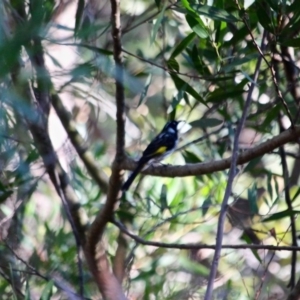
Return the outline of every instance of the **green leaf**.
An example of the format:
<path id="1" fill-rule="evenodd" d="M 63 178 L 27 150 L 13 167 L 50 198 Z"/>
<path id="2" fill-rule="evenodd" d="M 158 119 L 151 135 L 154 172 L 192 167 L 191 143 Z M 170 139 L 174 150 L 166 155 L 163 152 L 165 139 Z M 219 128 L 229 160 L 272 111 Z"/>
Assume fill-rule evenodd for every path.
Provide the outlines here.
<path id="1" fill-rule="evenodd" d="M 262 157 L 258 157 L 252 160 L 248 163 L 243 171 L 243 173 L 250 172 L 254 169 L 254 167 L 258 165 L 261 161 Z"/>
<path id="2" fill-rule="evenodd" d="M 184 158 L 186 163 L 198 163 L 203 161 L 198 157 L 198 156 L 193 153 L 189 151 L 185 150 L 182 155 L 183 155 Z"/>
<path id="3" fill-rule="evenodd" d="M 299 187 L 296 192 L 292 199 L 292 203 L 296 198 L 297 200 L 297 198 L 300 194 L 300 187 Z"/>
<path id="4" fill-rule="evenodd" d="M 145 83 L 145 85 L 142 92 L 141 93 L 139 101 L 138 106 L 140 106 L 147 94 L 148 89 L 151 83 L 152 78 L 152 74 L 149 74 L 149 75 Z"/>
<path id="5" fill-rule="evenodd" d="M 189 44 L 195 39 L 196 35 L 194 32 L 192 32 L 183 39 L 175 48 L 172 53 L 170 58 L 174 58 L 178 55 L 185 49 L 186 49 Z"/>
<path id="6" fill-rule="evenodd" d="M 230 63 L 224 66 L 222 69 L 223 72 L 227 73 L 235 69 L 237 68 L 235 67 L 242 65 L 251 61 L 252 60 L 257 60 L 258 56 L 259 58 L 259 53 L 252 53 L 248 55 L 247 55 L 242 58 L 235 58 L 234 60 L 230 61 Z"/>
<path id="7" fill-rule="evenodd" d="M 157 33 L 160 26 L 163 20 L 165 11 L 166 10 L 166 6 L 165 4 L 161 11 L 158 15 L 158 16 L 155 23 L 151 33 L 150 43 L 152 46 L 152 44 L 156 38 Z"/>
<path id="8" fill-rule="evenodd" d="M 257 197 L 257 185 L 255 184 L 251 187 L 253 188 L 249 188 L 247 192 L 248 192 L 248 198 L 250 209 L 250 213 L 253 214 L 258 214 Z"/>
<path id="9" fill-rule="evenodd" d="M 265 222 L 274 221 L 282 219 L 286 217 L 290 217 L 300 213 L 300 211 L 294 210 L 292 211 L 288 209 L 277 213 L 276 213 L 265 219 L 262 221 Z"/>
<path id="10" fill-rule="evenodd" d="M 279 113 L 281 109 L 281 105 L 275 104 L 274 105 L 274 106 L 268 110 L 268 113 L 267 113 L 265 118 L 261 126 L 260 127 L 266 131 L 268 132 L 268 126 L 275 120 L 277 120 L 278 113 Z"/>
<path id="11" fill-rule="evenodd" d="M 239 21 L 240 20 L 233 15 L 229 13 L 225 10 L 211 6 L 199 4 L 195 5 L 191 5 L 191 8 L 195 11 L 200 15 L 202 15 L 214 20 L 219 21 L 229 22 L 230 23 Z"/>
<path id="12" fill-rule="evenodd" d="M 175 58 L 174 57 L 170 57 L 170 58 L 167 62 L 167 66 L 168 68 L 177 72 L 179 72 L 179 65 Z"/>
<path id="13" fill-rule="evenodd" d="M 210 196 L 203 202 L 202 209 L 202 213 L 203 217 L 204 217 L 212 204 L 211 198 Z"/>
<path id="14" fill-rule="evenodd" d="M 246 232 L 244 232 L 243 236 L 242 234 L 242 238 L 245 242 L 246 241 L 247 244 L 252 244 L 253 242 L 250 238 Z M 262 263 L 262 261 L 256 249 L 250 249 L 257 260 L 261 263 Z"/>
<path id="15" fill-rule="evenodd" d="M 278 42 L 282 45 L 287 47 L 291 47 L 296 48 L 300 47 L 300 38 L 291 39 L 287 40 L 285 40 L 281 37 Z"/>
<path id="16" fill-rule="evenodd" d="M 177 89 L 180 90 L 185 87 L 186 92 L 188 93 L 201 103 L 207 106 L 207 105 L 203 98 L 186 82 L 176 75 L 174 74 L 170 74 L 171 78 L 172 78 Z"/>
<path id="17" fill-rule="evenodd" d="M 200 119 L 192 122 L 189 124 L 193 127 L 198 127 L 202 129 L 204 129 L 221 125 L 221 124 L 225 121 L 214 118 L 202 118 Z"/>
<path id="18" fill-rule="evenodd" d="M 204 39 L 208 37 L 208 33 L 206 29 L 204 24 L 202 24 L 202 22 L 198 17 L 196 18 L 193 16 L 189 14 L 187 14 L 186 17 L 186 19 L 190 27 L 199 37 Z"/>
<path id="19" fill-rule="evenodd" d="M 210 103 L 217 103 L 222 102 L 228 99 L 229 98 L 235 98 L 240 96 L 245 92 L 243 88 L 239 88 L 238 84 L 237 86 L 233 87 L 228 87 L 228 89 L 221 88 L 216 90 L 209 94 L 209 95 L 207 98 L 207 102 Z M 242 85 L 244 86 L 245 84 L 243 83 Z"/>
<path id="20" fill-rule="evenodd" d="M 255 2 L 256 7 L 256 11 L 258 19 L 263 28 L 272 33 L 274 33 L 274 25 L 269 15 L 270 11 L 267 11 L 268 6 L 266 6 L 264 2 L 261 0 Z"/>
<path id="21" fill-rule="evenodd" d="M 0 193 L 0 204 L 4 202 L 5 202 L 5 200 L 13 194 L 13 191 L 9 190 L 1 192 Z"/>
<path id="22" fill-rule="evenodd" d="M 155 0 L 156 5 L 159 9 L 161 2 L 161 0 Z"/>
<path id="23" fill-rule="evenodd" d="M 167 199 L 167 186 L 164 184 L 163 184 L 161 189 L 160 198 L 160 211 L 162 212 L 166 209 L 168 208 Z"/>
<path id="24" fill-rule="evenodd" d="M 195 263 L 195 261 L 191 261 L 190 259 L 186 257 L 180 256 L 179 258 L 179 262 L 182 267 L 192 273 L 201 275 L 206 276 L 209 274 L 209 270 L 204 266 L 198 263 Z"/>
<path id="25" fill-rule="evenodd" d="M 81 21 L 82 17 L 85 4 L 85 1 L 83 0 L 78 0 L 77 8 L 76 12 L 75 23 L 75 33 L 77 33 L 81 24 Z"/>
<path id="26" fill-rule="evenodd" d="M 40 300 L 50 300 L 53 294 L 53 281 L 51 281 L 53 280 L 49 281 L 44 289 L 40 298 Z"/>

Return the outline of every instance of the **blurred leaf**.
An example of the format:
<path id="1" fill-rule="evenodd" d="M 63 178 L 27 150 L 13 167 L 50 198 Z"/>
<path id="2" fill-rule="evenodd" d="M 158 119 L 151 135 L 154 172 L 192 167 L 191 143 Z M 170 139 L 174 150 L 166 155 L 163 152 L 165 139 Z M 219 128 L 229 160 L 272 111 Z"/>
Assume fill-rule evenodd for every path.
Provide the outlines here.
<path id="1" fill-rule="evenodd" d="M 250 238 L 245 232 L 242 236 L 242 238 L 246 243 L 250 245 L 254 243 L 253 242 Z M 250 249 L 254 256 L 258 261 L 260 263 L 262 263 L 262 261 L 256 249 Z"/>
<path id="2" fill-rule="evenodd" d="M 198 275 L 207 276 L 209 273 L 209 269 L 202 264 L 198 263 L 195 261 L 193 261 L 186 257 L 180 256 L 179 258 L 179 262 L 182 267 L 188 271 Z"/>
<path id="3" fill-rule="evenodd" d="M 262 124 L 260 127 L 265 132 L 269 132 L 269 130 L 268 126 L 275 120 L 277 120 L 278 113 L 281 111 L 281 105 L 277 104 L 274 104 L 273 107 L 272 107 L 268 110 L 268 114 L 266 115 Z"/>
<path id="4" fill-rule="evenodd" d="M 237 66 L 243 65 L 246 63 L 251 61 L 252 60 L 258 60 L 256 59 L 260 56 L 259 55 L 258 53 L 252 53 L 245 56 L 241 58 L 232 58 L 234 59 L 229 62 L 231 63 L 226 65 L 222 68 L 223 72 L 227 73 L 235 69 L 236 69 Z"/>
<path id="5" fill-rule="evenodd" d="M 161 213 L 166 209 L 168 208 L 167 199 L 167 186 L 164 184 L 163 184 L 161 189 L 160 198 L 160 209 Z"/>
<path id="6" fill-rule="evenodd" d="M 257 185 L 255 184 L 251 187 L 253 188 L 249 188 L 247 192 L 248 192 L 248 198 L 247 196 L 249 203 L 250 209 L 250 213 L 253 214 L 258 214 L 257 197 Z"/>
<path id="7" fill-rule="evenodd" d="M 172 70 L 176 70 L 174 71 L 179 72 L 179 65 L 175 58 L 173 57 L 171 57 L 167 62 L 167 67 Z"/>
<path id="8" fill-rule="evenodd" d="M 156 5 L 159 9 L 161 2 L 161 0 L 155 0 Z"/>
<path id="9" fill-rule="evenodd" d="M 212 127 L 218 126 L 224 123 L 224 122 L 225 121 L 214 118 L 201 118 L 201 119 L 194 121 L 193 121 L 189 124 L 193 127 L 198 127 L 202 129 L 206 129 Z"/>
<path id="10" fill-rule="evenodd" d="M 51 298 L 53 294 L 53 286 L 54 284 L 52 280 L 50 281 L 46 284 L 46 286 L 42 292 L 42 294 L 40 298 L 40 300 L 51 300 Z"/>
<path id="11" fill-rule="evenodd" d="M 203 38 L 203 39 L 208 37 L 207 29 L 205 27 L 203 23 L 200 19 L 201 18 L 195 18 L 195 17 L 188 14 L 187 16 L 186 14 L 186 19 L 190 27 L 193 31 L 195 33 L 201 38 Z"/>
<path id="12" fill-rule="evenodd" d="M 13 193 L 13 191 L 9 190 L 4 191 L 0 192 L 0 204 L 6 201 L 8 197 L 9 198 Z"/>
<path id="13" fill-rule="evenodd" d="M 208 95 L 207 100 L 208 103 L 221 103 L 225 101 L 229 98 L 234 98 L 232 99 L 239 97 L 245 92 L 244 87 L 245 85 L 248 81 L 245 77 L 240 83 L 234 86 L 229 86 L 228 84 L 225 89 L 221 87 L 221 88 L 215 90 Z"/>
<path id="14" fill-rule="evenodd" d="M 248 163 L 243 171 L 243 173 L 249 172 L 253 172 L 252 171 L 261 161 L 262 157 L 258 157 L 252 160 Z"/>
<path id="15" fill-rule="evenodd" d="M 288 39 L 288 40 L 281 38 L 280 40 L 279 38 L 279 43 L 284 46 L 289 47 L 299 48 L 300 46 L 300 38 Z"/>
<path id="16" fill-rule="evenodd" d="M 263 222 L 275 221 L 278 220 L 282 219 L 286 217 L 290 217 L 296 215 L 300 213 L 300 211 L 294 210 L 292 211 L 288 209 L 277 213 L 272 214 L 271 216 L 264 219 Z"/>
<path id="17" fill-rule="evenodd" d="M 293 195 L 292 199 L 292 203 L 296 198 L 297 200 L 297 198 L 300 194 L 300 187 L 296 189 L 298 190 L 296 191 L 295 195 Z"/>
<path id="18" fill-rule="evenodd" d="M 274 25 L 270 16 L 270 11 L 267 9 L 269 8 L 264 0 L 259 0 L 255 1 L 257 15 L 260 23 L 267 31 L 274 34 Z"/>
<path id="19" fill-rule="evenodd" d="M 198 156 L 191 152 L 186 150 L 184 150 L 183 154 L 182 154 L 184 158 L 186 163 L 198 163 L 203 161 L 198 157 Z"/>
<path id="20" fill-rule="evenodd" d="M 84 9 L 85 3 L 85 1 L 83 0 L 76 0 L 78 1 L 77 3 L 77 7 L 75 19 L 75 34 L 77 34 L 80 26 L 81 24 L 82 17 Z"/>
<path id="21" fill-rule="evenodd" d="M 207 197 L 203 203 L 202 208 L 202 213 L 203 217 L 205 216 L 209 209 L 212 204 L 211 198 L 209 195 L 208 199 Z"/>
<path id="22" fill-rule="evenodd" d="M 170 59 L 173 58 L 174 58 L 180 54 L 181 52 L 185 50 L 190 43 L 194 40 L 196 36 L 194 32 L 192 32 L 183 39 L 174 49 L 171 55 Z"/>
<path id="23" fill-rule="evenodd" d="M 157 17 L 156 21 L 151 32 L 150 44 L 151 46 L 156 38 L 156 36 L 160 26 L 161 26 L 162 22 L 164 18 L 165 8 L 166 10 L 166 5 L 164 5 Z"/>
<path id="24" fill-rule="evenodd" d="M 203 98 L 186 82 L 176 75 L 174 74 L 170 74 L 174 82 L 177 89 L 180 90 L 183 88 L 184 88 L 187 93 L 188 93 L 201 103 L 207 106 Z"/>
<path id="25" fill-rule="evenodd" d="M 203 15 L 211 19 L 218 21 L 222 21 L 231 23 L 232 22 L 236 22 L 240 20 L 233 15 L 229 13 L 225 10 L 211 6 L 199 4 L 194 4 L 196 5 L 191 5 L 191 8 L 193 8 L 195 12 L 199 14 L 199 15 Z"/>
<path id="26" fill-rule="evenodd" d="M 140 96 L 140 98 L 137 106 L 139 107 L 143 101 L 144 99 L 147 95 L 148 89 L 151 83 L 152 78 L 152 74 L 149 74 L 149 75 L 145 83 L 144 89 L 143 90 Z"/>

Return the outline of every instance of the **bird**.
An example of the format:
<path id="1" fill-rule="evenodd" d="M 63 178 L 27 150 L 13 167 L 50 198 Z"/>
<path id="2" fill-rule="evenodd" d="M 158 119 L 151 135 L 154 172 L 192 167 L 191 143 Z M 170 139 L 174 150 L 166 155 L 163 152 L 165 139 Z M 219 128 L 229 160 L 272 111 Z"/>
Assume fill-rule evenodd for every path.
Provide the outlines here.
<path id="1" fill-rule="evenodd" d="M 153 162 L 159 162 L 167 156 L 171 154 L 176 148 L 178 143 L 178 124 L 183 121 L 170 120 L 166 123 L 162 130 L 150 143 L 146 148 L 138 162 L 136 167 L 121 188 L 124 192 L 128 190 L 136 177 L 139 173 L 145 166 L 150 164 Z"/>

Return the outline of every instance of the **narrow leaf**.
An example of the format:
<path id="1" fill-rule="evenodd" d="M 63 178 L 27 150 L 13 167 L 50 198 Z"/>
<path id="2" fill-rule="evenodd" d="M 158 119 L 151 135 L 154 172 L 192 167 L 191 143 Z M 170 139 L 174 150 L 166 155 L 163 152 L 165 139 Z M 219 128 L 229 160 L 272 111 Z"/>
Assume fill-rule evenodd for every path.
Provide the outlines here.
<path id="1" fill-rule="evenodd" d="M 199 4 L 197 5 L 191 5 L 191 8 L 195 10 L 199 15 L 203 15 L 211 19 L 218 21 L 231 22 L 236 22 L 240 20 L 233 15 L 229 13 L 225 10 L 211 6 Z"/>
<path id="2" fill-rule="evenodd" d="M 194 32 L 192 32 L 181 41 L 175 48 L 172 54 L 171 53 L 171 58 L 174 58 L 182 52 L 191 42 L 195 39 L 196 35 Z"/>
<path id="3" fill-rule="evenodd" d="M 202 118 L 200 119 L 192 122 L 189 124 L 193 127 L 198 127 L 202 129 L 205 129 L 210 127 L 214 127 L 222 124 L 223 122 L 223 120 L 221 120 L 214 118 Z"/>
<path id="4" fill-rule="evenodd" d="M 147 95 L 147 92 L 149 87 L 151 83 L 152 78 L 152 74 L 149 74 L 149 75 L 145 83 L 145 85 L 142 92 L 141 93 L 138 105 L 139 107 Z"/>
<path id="5" fill-rule="evenodd" d="M 82 17 L 85 4 L 85 1 L 83 0 L 78 0 L 77 8 L 76 12 L 75 21 L 75 33 L 77 33 L 80 26 Z"/>
<path id="6" fill-rule="evenodd" d="M 170 74 L 170 75 L 172 78 L 177 89 L 180 90 L 185 86 L 185 89 L 187 93 L 188 93 L 201 103 L 207 106 L 206 102 L 204 100 L 199 94 L 199 93 L 194 90 L 189 84 L 176 75 L 174 74 Z"/>
<path id="7" fill-rule="evenodd" d="M 276 213 L 265 219 L 262 221 L 265 222 L 274 221 L 282 219 L 286 217 L 290 217 L 300 213 L 300 211 L 294 210 L 292 211 L 288 209 L 277 213 Z"/>
<path id="8" fill-rule="evenodd" d="M 154 25 L 153 29 L 151 33 L 150 43 L 152 46 L 152 44 L 156 38 L 157 33 L 160 26 L 163 20 L 164 15 L 166 7 L 166 6 L 165 4 L 158 16 Z"/>
<path id="9" fill-rule="evenodd" d="M 164 184 L 163 184 L 161 189 L 160 198 L 160 211 L 162 212 L 166 209 L 168 208 L 167 201 L 167 186 Z"/>

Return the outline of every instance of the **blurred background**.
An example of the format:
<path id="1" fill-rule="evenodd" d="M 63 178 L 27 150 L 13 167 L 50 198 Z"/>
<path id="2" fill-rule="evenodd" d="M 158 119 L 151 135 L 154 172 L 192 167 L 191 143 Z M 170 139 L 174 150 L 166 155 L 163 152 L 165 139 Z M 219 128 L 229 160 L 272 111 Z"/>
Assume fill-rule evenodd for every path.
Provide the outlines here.
<path id="1" fill-rule="evenodd" d="M 122 41 L 125 75 L 126 117 L 126 153 L 136 161 L 149 142 L 162 128 L 168 119 L 184 120 L 178 148 L 164 163 L 178 165 L 189 163 L 211 162 L 230 157 L 236 127 L 241 117 L 255 70 L 258 74 L 246 123 L 239 140 L 240 152 L 248 150 L 277 135 L 299 121 L 299 41 L 300 7 L 296 1 L 263 0 L 242 2 L 221 0 L 205 1 L 161 1 L 125 0 L 121 2 Z M 44 96 L 39 89 L 42 84 L 51 88 L 61 101 L 104 176 L 109 177 L 115 153 L 116 117 L 114 68 L 110 1 L 32 0 L 27 1 L 1 0 L 0 5 L 0 212 L 0 299 L 69 299 L 79 286 L 76 243 L 60 199 L 50 181 L 35 141 L 26 124 L 32 113 L 23 85 L 28 84 L 36 99 Z M 283 147 L 238 167 L 228 208 L 223 245 L 247 244 L 283 246 L 297 245 L 299 223 L 297 217 L 300 202 L 298 185 L 300 172 L 298 143 L 288 143 Z M 192 243 L 215 244 L 218 217 L 228 178 L 228 170 L 205 175 L 176 178 L 163 178 L 140 175 L 132 185 L 126 199 L 116 210 L 116 216 L 124 221 L 129 230 L 144 240 L 183 244 Z M 212 249 L 186 250 L 144 246 L 128 237 L 125 279 L 123 285 L 129 299 L 203 299 L 213 253 Z M 299 278 L 299 266 L 295 251 L 250 250 L 246 249 L 223 249 L 215 285 L 215 299 L 283 299 Z M 65 128 L 50 101 L 47 128 L 55 151 L 88 221 L 92 221 L 106 199 L 106 191 L 97 184 L 78 155 Z M 113 260 L 117 250 L 119 229 L 111 223 L 106 229 L 104 243 L 108 256 Z M 84 298 L 99 299 L 100 293 L 84 263 L 83 274 Z"/>

